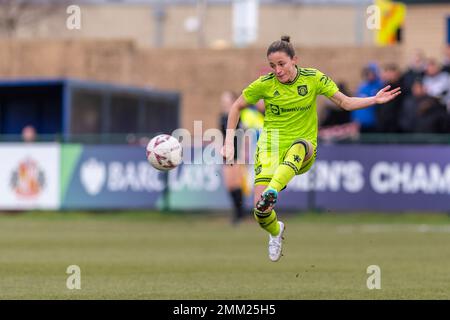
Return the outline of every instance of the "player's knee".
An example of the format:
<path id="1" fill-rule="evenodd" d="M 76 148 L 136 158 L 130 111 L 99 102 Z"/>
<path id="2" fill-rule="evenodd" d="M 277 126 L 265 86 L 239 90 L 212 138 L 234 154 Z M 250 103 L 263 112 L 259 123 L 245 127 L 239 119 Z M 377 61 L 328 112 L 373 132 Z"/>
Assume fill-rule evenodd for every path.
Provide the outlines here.
<path id="1" fill-rule="evenodd" d="M 316 150 L 314 146 L 310 141 L 301 139 L 297 141 L 291 146 L 292 151 L 296 153 L 299 153 L 303 155 L 303 162 L 304 162 L 310 159 L 316 152 Z"/>
<path id="2" fill-rule="evenodd" d="M 291 146 L 289 150 L 287 151 L 285 156 L 283 160 L 285 162 L 290 162 L 294 164 L 300 164 L 304 161 L 305 155 L 306 155 L 305 150 L 302 145 L 294 144 L 296 145 Z"/>

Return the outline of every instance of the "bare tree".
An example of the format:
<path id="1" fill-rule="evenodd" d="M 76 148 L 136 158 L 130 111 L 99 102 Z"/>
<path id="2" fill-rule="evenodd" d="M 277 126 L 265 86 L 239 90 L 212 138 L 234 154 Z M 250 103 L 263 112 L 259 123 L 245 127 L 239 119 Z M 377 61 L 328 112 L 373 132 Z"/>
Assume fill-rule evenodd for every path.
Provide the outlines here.
<path id="1" fill-rule="evenodd" d="M 8 37 L 13 37 L 17 32 L 20 27 L 28 26 L 38 24 L 47 18 L 57 13 L 58 11 L 62 13 L 62 8 L 70 2 L 67 0 L 10 0 L 0 0 L 0 32 Z M 78 2 L 76 1 L 71 1 L 71 3 Z"/>

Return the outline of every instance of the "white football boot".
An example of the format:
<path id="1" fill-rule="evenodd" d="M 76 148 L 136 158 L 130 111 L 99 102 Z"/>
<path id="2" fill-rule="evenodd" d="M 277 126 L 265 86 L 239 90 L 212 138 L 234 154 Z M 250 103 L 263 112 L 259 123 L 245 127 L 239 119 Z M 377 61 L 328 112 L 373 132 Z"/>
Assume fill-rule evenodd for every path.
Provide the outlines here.
<path id="1" fill-rule="evenodd" d="M 285 230 L 284 223 L 280 221 L 278 221 L 278 223 L 280 227 L 280 231 L 278 235 L 279 236 L 275 236 L 269 235 L 269 244 L 268 248 L 269 254 L 269 259 L 274 262 L 276 262 L 281 258 L 282 254 L 282 242 L 284 239 L 283 234 Z"/>

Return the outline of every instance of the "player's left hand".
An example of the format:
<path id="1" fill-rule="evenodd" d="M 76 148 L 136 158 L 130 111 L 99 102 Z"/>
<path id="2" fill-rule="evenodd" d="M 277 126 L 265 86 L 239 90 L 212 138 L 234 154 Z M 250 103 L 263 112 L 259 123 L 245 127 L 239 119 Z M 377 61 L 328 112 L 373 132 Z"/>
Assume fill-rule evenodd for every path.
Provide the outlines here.
<path id="1" fill-rule="evenodd" d="M 375 102 L 378 104 L 382 104 L 388 102 L 392 100 L 401 93 L 401 89 L 400 87 L 394 88 L 396 89 L 388 90 L 392 87 L 389 85 L 385 87 L 378 92 L 375 97 Z"/>

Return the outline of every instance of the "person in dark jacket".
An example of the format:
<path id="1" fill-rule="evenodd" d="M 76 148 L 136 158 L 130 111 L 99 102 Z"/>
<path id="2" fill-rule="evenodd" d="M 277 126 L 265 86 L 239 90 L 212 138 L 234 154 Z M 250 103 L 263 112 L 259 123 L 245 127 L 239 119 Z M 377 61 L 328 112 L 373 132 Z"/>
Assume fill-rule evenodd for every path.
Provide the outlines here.
<path id="1" fill-rule="evenodd" d="M 421 50 L 416 50 L 406 71 L 402 77 L 403 81 L 402 88 L 403 94 L 405 98 L 412 95 L 412 87 L 414 83 L 417 79 L 421 79 L 424 77 L 426 65 L 426 58 L 424 54 Z"/>
<path id="2" fill-rule="evenodd" d="M 399 117 L 399 125 L 402 132 L 407 133 L 448 133 L 450 129 L 450 118 L 447 113 L 444 105 L 439 102 L 439 100 L 427 94 L 424 86 L 421 80 L 417 79 L 413 84 L 412 89 L 412 95 L 406 98 L 403 104 Z"/>
<path id="3" fill-rule="evenodd" d="M 392 100 L 387 103 L 383 105 L 378 107 L 376 111 L 377 122 L 377 126 L 378 132 L 389 133 L 396 133 L 400 132 L 399 119 L 400 112 L 402 108 L 403 102 L 403 96 L 401 95 L 396 99 Z M 392 87 L 402 87 L 402 80 L 400 70 L 396 64 L 386 64 L 383 68 L 381 77 L 383 81 L 383 86 L 389 85 Z"/>

